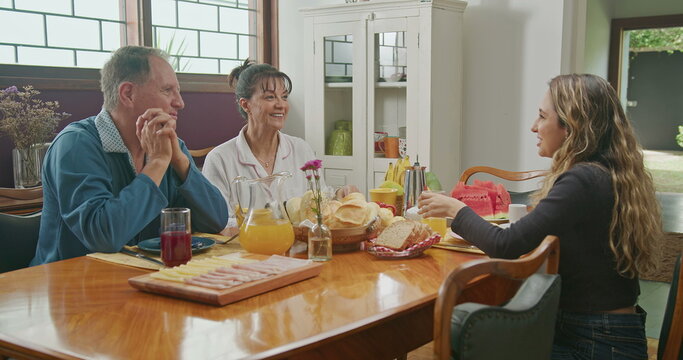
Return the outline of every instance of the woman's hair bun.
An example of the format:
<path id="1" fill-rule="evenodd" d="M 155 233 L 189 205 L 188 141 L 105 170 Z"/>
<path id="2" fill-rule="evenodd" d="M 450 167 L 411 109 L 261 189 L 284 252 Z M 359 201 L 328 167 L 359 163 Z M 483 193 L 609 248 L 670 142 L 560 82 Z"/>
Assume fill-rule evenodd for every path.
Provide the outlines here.
<path id="1" fill-rule="evenodd" d="M 231 72 L 228 77 L 228 84 L 233 88 L 235 88 L 240 75 L 243 74 L 241 73 L 255 63 L 254 62 L 254 61 L 248 58 L 247 58 L 242 65 L 235 67 Z"/>

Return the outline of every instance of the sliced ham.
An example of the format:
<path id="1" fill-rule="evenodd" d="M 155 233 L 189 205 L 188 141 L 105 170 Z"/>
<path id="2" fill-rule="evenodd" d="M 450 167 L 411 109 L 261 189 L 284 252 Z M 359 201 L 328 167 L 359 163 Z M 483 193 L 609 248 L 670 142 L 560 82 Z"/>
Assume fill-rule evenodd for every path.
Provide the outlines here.
<path id="1" fill-rule="evenodd" d="M 227 285 L 214 283 L 203 280 L 199 280 L 195 278 L 187 278 L 189 279 L 185 279 L 185 283 L 192 285 L 194 285 L 204 287 L 218 289 L 226 289 L 232 287 Z"/>
<path id="2" fill-rule="evenodd" d="M 249 277 L 251 281 L 261 279 L 269 276 L 260 272 L 252 271 L 244 269 L 239 269 L 234 267 L 227 268 L 225 267 L 214 270 L 221 273 L 230 274 L 241 275 Z"/>
<path id="3" fill-rule="evenodd" d="M 221 267 L 204 274 L 185 279 L 185 283 L 214 289 L 227 289 L 242 284 L 258 280 L 290 270 L 310 263 L 310 261 L 295 259 L 279 256 L 272 256 L 268 260 L 246 264 L 237 264 L 230 267 Z"/>
<path id="4" fill-rule="evenodd" d="M 250 271 L 258 272 L 267 275 L 273 275 L 282 272 L 284 269 L 280 267 L 259 262 L 260 263 L 240 264 L 233 265 L 233 268 Z"/>

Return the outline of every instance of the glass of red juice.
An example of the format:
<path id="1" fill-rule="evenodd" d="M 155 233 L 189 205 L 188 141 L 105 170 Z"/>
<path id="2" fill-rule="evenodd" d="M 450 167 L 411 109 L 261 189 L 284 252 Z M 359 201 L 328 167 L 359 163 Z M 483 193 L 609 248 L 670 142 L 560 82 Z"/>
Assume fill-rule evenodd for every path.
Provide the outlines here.
<path id="1" fill-rule="evenodd" d="M 191 220 L 190 209 L 186 208 L 164 208 L 161 213 L 161 259 L 166 266 L 172 267 L 184 264 L 191 260 L 192 255 L 191 242 Z"/>

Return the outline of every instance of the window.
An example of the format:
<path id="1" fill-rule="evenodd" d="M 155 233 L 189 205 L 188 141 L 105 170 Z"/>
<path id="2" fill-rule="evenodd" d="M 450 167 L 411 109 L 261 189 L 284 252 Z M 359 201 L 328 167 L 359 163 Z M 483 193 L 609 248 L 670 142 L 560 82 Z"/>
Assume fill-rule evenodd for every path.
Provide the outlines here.
<path id="1" fill-rule="evenodd" d="M 6 29 L 22 29 L 0 32 L 0 82 L 15 85 L 32 84 L 42 89 L 99 89 L 99 70 L 114 49 L 127 44 L 140 44 L 157 47 L 167 51 L 184 90 L 195 91 L 226 92 L 224 75 L 248 57 L 277 65 L 275 37 L 277 0 L 14 0 L 0 0 L 0 21 Z"/>

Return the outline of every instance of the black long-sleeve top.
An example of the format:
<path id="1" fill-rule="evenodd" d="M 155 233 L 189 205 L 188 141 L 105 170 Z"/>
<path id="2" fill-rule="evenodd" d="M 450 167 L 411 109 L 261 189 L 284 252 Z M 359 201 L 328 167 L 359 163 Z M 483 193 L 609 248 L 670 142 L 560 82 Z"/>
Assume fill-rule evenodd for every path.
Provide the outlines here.
<path id="1" fill-rule="evenodd" d="M 478 247 L 491 257 L 513 259 L 529 252 L 538 246 L 547 235 L 557 235 L 560 240 L 560 256 L 559 273 L 562 278 L 560 308 L 567 311 L 582 312 L 606 311 L 635 305 L 640 291 L 637 278 L 629 279 L 618 274 L 614 256 L 609 247 L 609 228 L 614 200 L 609 172 L 597 166 L 582 162 L 558 177 L 546 198 L 540 201 L 534 210 L 506 229 L 490 224 L 467 207 L 460 210 L 452 223 L 452 230 Z"/>

